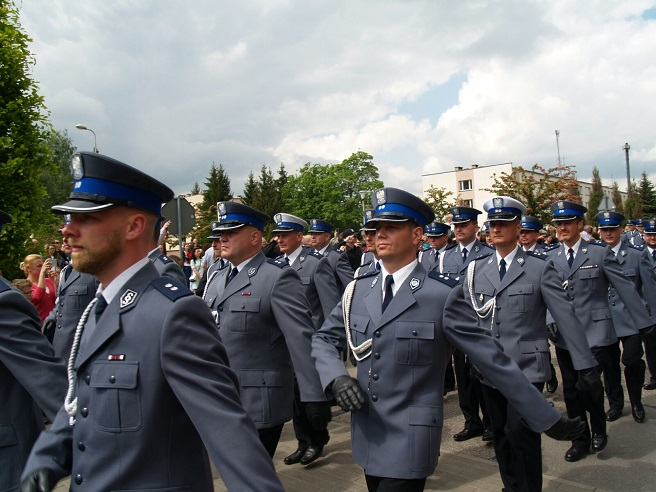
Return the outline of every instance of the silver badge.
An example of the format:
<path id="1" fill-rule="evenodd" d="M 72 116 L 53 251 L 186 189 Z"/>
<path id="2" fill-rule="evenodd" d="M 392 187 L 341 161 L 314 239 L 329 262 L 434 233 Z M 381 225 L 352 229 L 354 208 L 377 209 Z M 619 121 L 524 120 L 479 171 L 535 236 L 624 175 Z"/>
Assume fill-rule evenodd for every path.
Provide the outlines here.
<path id="1" fill-rule="evenodd" d="M 371 288 L 373 288 L 376 284 L 378 282 L 378 278 L 380 277 L 376 276 L 378 277 L 375 277 L 371 285 Z"/>
<path id="2" fill-rule="evenodd" d="M 479 296 L 479 302 L 483 302 L 484 301 L 484 297 L 482 293 Z"/>
<path id="3" fill-rule="evenodd" d="M 523 265 L 524 261 L 525 261 L 523 257 L 518 257 L 517 260 L 517 262 L 519 265 Z"/>
<path id="4" fill-rule="evenodd" d="M 372 210 L 366 210 L 365 213 L 365 217 L 368 221 L 369 220 L 373 217 L 373 213 Z"/>
<path id="5" fill-rule="evenodd" d="M 561 256 L 563 253 L 562 249 L 561 251 L 560 249 L 557 254 L 559 256 Z"/>
<path id="6" fill-rule="evenodd" d="M 604 212 L 604 218 L 610 218 L 610 212 Z"/>
<path id="7" fill-rule="evenodd" d="M 252 277 L 257 271 L 258 270 L 254 267 L 251 267 L 248 271 L 247 273 L 249 277 Z"/>
<path id="8" fill-rule="evenodd" d="M 386 194 L 384 189 L 381 189 L 376 192 L 376 200 L 377 204 L 381 205 L 386 203 Z"/>
<path id="9" fill-rule="evenodd" d="M 564 208 L 564 203 L 563 201 L 559 201 L 557 204 L 557 207 L 561 209 Z"/>
<path id="10" fill-rule="evenodd" d="M 587 254 L 588 251 L 586 247 L 583 247 L 581 251 L 585 254 Z"/>
<path id="11" fill-rule="evenodd" d="M 274 221 L 277 223 L 275 224 L 280 224 L 282 221 L 282 215 L 278 213 L 274 217 Z"/>
<path id="12" fill-rule="evenodd" d="M 503 198 L 497 197 L 495 198 L 493 198 L 493 204 L 494 208 L 499 208 L 503 207 Z"/>
<path id="13" fill-rule="evenodd" d="M 626 256 L 626 254 L 627 254 L 625 250 L 622 250 L 621 252 L 621 256 Z"/>
<path id="14" fill-rule="evenodd" d="M 409 285 L 412 290 L 416 289 L 420 284 L 420 280 L 418 278 L 414 278 L 414 276 L 410 281 Z"/>
<path id="15" fill-rule="evenodd" d="M 299 258 L 299 262 L 302 262 L 300 263 L 304 262 L 306 257 L 304 256 L 300 256 Z"/>
<path id="16" fill-rule="evenodd" d="M 218 214 L 219 216 L 223 216 L 226 215 L 226 204 L 223 202 L 219 202 L 217 205 L 218 210 Z"/>
<path id="17" fill-rule="evenodd" d="M 120 307 L 121 309 L 128 306 L 133 303 L 137 299 L 138 293 L 130 289 L 129 289 L 124 292 L 120 298 Z M 167 287 L 172 287 L 172 284 L 167 284 Z"/>
<path id="18" fill-rule="evenodd" d="M 477 252 L 479 252 L 480 248 L 478 245 L 474 247 L 474 251 Z"/>
<path id="19" fill-rule="evenodd" d="M 492 256 L 490 259 L 489 257 L 488 264 L 492 264 L 493 260 Z"/>
<path id="20" fill-rule="evenodd" d="M 79 180 L 83 178 L 84 174 L 83 162 L 81 156 L 78 154 L 74 154 L 71 159 L 70 166 L 72 175 L 75 180 Z"/>
<path id="21" fill-rule="evenodd" d="M 312 226 L 316 226 L 317 224 L 317 219 L 311 219 L 310 223 Z"/>

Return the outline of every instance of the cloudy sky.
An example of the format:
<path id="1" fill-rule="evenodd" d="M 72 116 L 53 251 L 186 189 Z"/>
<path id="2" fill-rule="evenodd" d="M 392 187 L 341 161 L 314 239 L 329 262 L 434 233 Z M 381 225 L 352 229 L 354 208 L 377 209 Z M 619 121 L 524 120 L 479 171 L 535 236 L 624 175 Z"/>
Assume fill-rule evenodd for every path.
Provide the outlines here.
<path id="1" fill-rule="evenodd" d="M 79 122 L 95 130 L 100 151 L 156 176 L 179 193 L 187 193 L 195 182 L 202 184 L 212 163 L 222 164 L 230 176 L 234 193 L 239 195 L 250 170 L 257 175 L 263 163 L 276 171 L 282 161 L 291 173 L 307 162 L 340 162 L 359 149 L 372 154 L 385 184 L 420 194 L 422 174 L 451 170 L 455 167 L 510 162 L 529 167 L 536 162 L 549 168 L 558 162 L 555 131 L 560 130 L 560 154 L 566 165 L 575 165 L 580 179 L 588 179 L 595 164 L 606 182 L 615 179 L 625 188 L 626 176 L 623 143 L 630 143 L 631 176 L 656 172 L 656 1 L 643 0 L 423 0 L 261 0 L 176 2 L 167 0 L 17 0 L 23 29 L 33 39 L 34 73 L 56 129 L 67 131 L 80 151 L 93 148 L 93 134 L 74 129 Z"/>

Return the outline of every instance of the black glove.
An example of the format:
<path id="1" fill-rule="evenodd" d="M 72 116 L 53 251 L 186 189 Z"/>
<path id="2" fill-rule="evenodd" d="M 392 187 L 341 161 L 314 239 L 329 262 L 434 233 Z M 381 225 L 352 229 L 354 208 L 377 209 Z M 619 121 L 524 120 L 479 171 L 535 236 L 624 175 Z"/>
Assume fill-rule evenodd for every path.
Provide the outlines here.
<path id="1" fill-rule="evenodd" d="M 26 479 L 22 482 L 20 490 L 22 492 L 49 492 L 53 490 L 57 482 L 54 471 L 43 468 L 44 469 L 39 469 L 34 472 Z"/>
<path id="2" fill-rule="evenodd" d="M 579 371 L 578 380 L 575 385 L 576 389 L 582 392 L 588 391 L 594 400 L 598 399 L 601 396 L 603 396 L 603 387 L 597 367 L 590 368 Z"/>
<path id="3" fill-rule="evenodd" d="M 548 339 L 554 343 L 558 340 L 558 328 L 556 324 L 554 323 L 550 323 L 546 325 L 547 331 Z"/>
<path id="4" fill-rule="evenodd" d="M 338 376 L 331 384 L 331 390 L 336 399 L 337 403 L 344 412 L 360 410 L 366 401 L 366 397 L 357 380 L 348 376 Z"/>
<path id="5" fill-rule="evenodd" d="M 567 441 L 571 441 L 577 438 L 584 432 L 586 424 L 578 417 L 571 419 L 565 415 L 561 415 L 558 421 L 551 427 L 543 432 L 553 440 Z"/>
<path id="6" fill-rule="evenodd" d="M 313 429 L 314 430 L 318 431 L 326 429 L 329 422 L 331 421 L 332 417 L 331 407 L 329 402 L 305 402 L 303 405 L 305 414 Z"/>
<path id="7" fill-rule="evenodd" d="M 52 343 L 54 335 L 54 333 L 56 325 L 55 321 L 52 319 L 46 319 L 42 327 L 42 333 L 46 336 L 50 343 Z"/>
<path id="8" fill-rule="evenodd" d="M 650 326 L 649 326 L 640 330 L 639 331 L 641 335 L 645 336 L 655 332 L 656 326 L 656 325 L 652 325 Z"/>

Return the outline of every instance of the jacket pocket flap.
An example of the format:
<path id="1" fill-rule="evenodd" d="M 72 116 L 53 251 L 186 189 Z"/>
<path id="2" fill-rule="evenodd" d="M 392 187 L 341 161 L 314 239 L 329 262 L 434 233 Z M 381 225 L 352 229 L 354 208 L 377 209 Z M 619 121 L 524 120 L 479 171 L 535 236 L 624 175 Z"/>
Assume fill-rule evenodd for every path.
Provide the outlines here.
<path id="1" fill-rule="evenodd" d="M 600 275 L 600 270 L 597 266 L 592 268 L 580 268 L 578 271 L 578 277 L 579 279 L 583 279 L 598 278 Z"/>
<path id="2" fill-rule="evenodd" d="M 409 425 L 430 426 L 442 426 L 443 418 L 443 408 L 435 406 L 410 406 L 408 410 Z"/>
<path id="3" fill-rule="evenodd" d="M 396 338 L 434 339 L 434 322 L 424 321 L 426 322 L 416 321 L 398 321 L 395 325 L 395 334 Z"/>
<path id="4" fill-rule="evenodd" d="M 369 318 L 365 316 L 351 314 L 350 319 L 350 327 L 352 331 L 356 331 L 360 333 L 365 333 L 369 322 Z"/>
<path id="5" fill-rule="evenodd" d="M 281 373 L 278 371 L 264 370 L 240 370 L 240 381 L 242 387 L 279 387 L 283 385 L 283 379 Z"/>
<path id="6" fill-rule="evenodd" d="M 311 277 L 307 276 L 305 277 L 301 276 L 300 278 L 302 286 L 303 285 L 310 285 L 311 281 Z"/>
<path id="7" fill-rule="evenodd" d="M 519 342 L 520 353 L 526 354 L 538 352 L 549 352 L 549 347 L 548 343 L 546 339 L 542 339 L 538 340 L 525 340 Z"/>
<path id="8" fill-rule="evenodd" d="M 72 293 L 72 295 L 87 295 L 88 293 L 88 286 L 86 285 L 79 285 L 81 286 L 77 286 Z"/>
<path id="9" fill-rule="evenodd" d="M 253 297 L 241 296 L 239 297 L 233 297 L 230 299 L 229 310 L 232 312 L 260 312 L 260 297 Z"/>
<path id="10" fill-rule="evenodd" d="M 533 284 L 518 284 L 516 285 L 512 285 L 508 287 L 508 295 L 526 295 L 533 294 Z"/>
<path id="11" fill-rule="evenodd" d="M 593 321 L 599 321 L 607 319 L 612 319 L 612 317 L 611 313 L 609 309 L 598 309 L 594 310 L 591 310 L 591 317 Z"/>
<path id="12" fill-rule="evenodd" d="M 0 425 L 0 447 L 4 447 L 13 446 L 17 445 L 18 441 L 13 425 Z"/>
<path id="13" fill-rule="evenodd" d="M 98 362 L 94 363 L 91 375 L 90 386 L 97 388 L 132 389 L 137 388 L 139 362 L 133 362 L 117 361 L 115 362 Z"/>
<path id="14" fill-rule="evenodd" d="M 496 291 L 495 290 L 494 286 L 490 285 L 480 285 L 482 286 L 475 285 L 474 288 L 476 294 L 482 294 L 487 296 L 492 297 L 494 296 Z"/>

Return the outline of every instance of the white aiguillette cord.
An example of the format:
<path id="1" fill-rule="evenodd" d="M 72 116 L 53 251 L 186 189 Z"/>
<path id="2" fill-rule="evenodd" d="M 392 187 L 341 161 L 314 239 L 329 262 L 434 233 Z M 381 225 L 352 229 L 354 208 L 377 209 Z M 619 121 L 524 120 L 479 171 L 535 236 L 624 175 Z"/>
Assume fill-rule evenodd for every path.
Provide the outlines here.
<path id="1" fill-rule="evenodd" d="M 77 355 L 80 341 L 84 328 L 86 322 L 90 313 L 100 298 L 94 297 L 86 308 L 81 317 L 76 328 L 71 351 L 67 367 L 68 387 L 64 405 L 65 409 L 69 416 L 69 425 L 73 426 L 75 423 L 75 416 L 77 412 L 77 397 L 74 397 L 75 387 L 77 380 L 75 368 L 75 362 Z"/>

